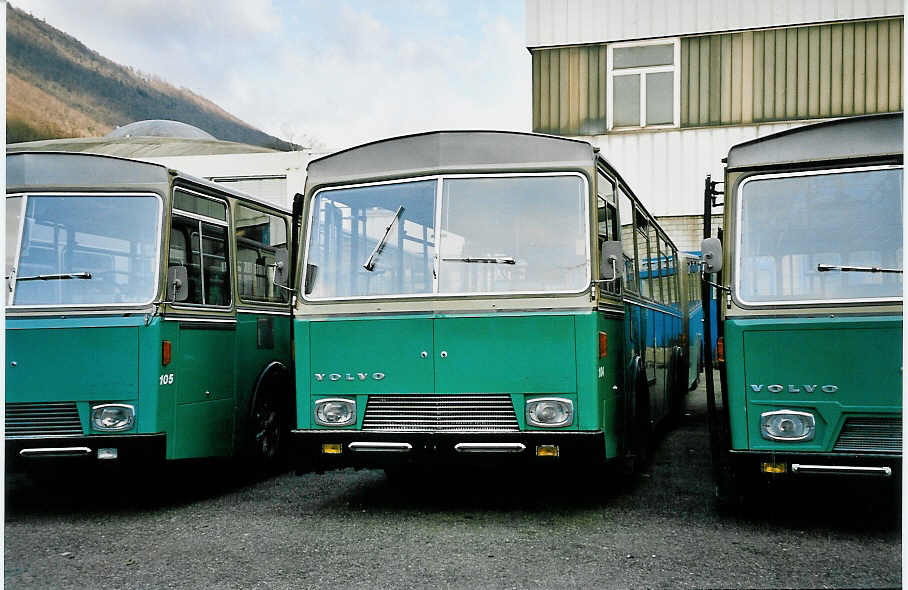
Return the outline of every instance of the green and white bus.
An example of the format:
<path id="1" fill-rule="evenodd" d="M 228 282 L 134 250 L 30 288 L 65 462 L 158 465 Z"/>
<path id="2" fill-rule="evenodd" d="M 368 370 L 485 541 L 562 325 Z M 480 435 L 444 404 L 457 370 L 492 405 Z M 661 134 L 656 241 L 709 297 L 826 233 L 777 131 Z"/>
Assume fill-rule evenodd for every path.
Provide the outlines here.
<path id="1" fill-rule="evenodd" d="M 402 468 L 409 464 L 475 464 L 484 458 L 509 463 L 569 463 L 593 465 L 620 458 L 644 456 L 655 426 L 677 408 L 687 386 L 686 356 L 681 346 L 683 306 L 677 271 L 678 251 L 613 167 L 587 142 L 524 133 L 449 131 L 399 137 L 359 146 L 310 162 L 302 212 L 299 294 L 294 323 L 298 427 L 291 433 L 299 466 L 325 469 L 344 466 Z"/>
<path id="2" fill-rule="evenodd" d="M 734 146 L 726 158 L 723 236 L 705 238 L 702 247 L 706 273 L 716 279 L 702 290 L 719 289 L 718 327 L 722 404 L 716 398 L 711 369 L 707 370 L 712 439 L 720 500 L 736 503 L 761 480 L 821 475 L 895 477 L 902 466 L 902 351 L 903 179 L 902 114 L 844 118 L 793 129 Z M 707 237 L 715 190 L 708 180 L 705 202 Z"/>
<path id="3" fill-rule="evenodd" d="M 292 408 L 291 321 L 288 288 L 281 284 L 286 271 L 290 213 L 245 195 L 155 164 L 90 154 L 16 151 L 7 154 L 6 241 L 6 348 L 5 439 L 8 470 L 48 470 L 59 464 L 145 465 L 163 460 L 244 455 L 266 464 L 278 458 Z"/>

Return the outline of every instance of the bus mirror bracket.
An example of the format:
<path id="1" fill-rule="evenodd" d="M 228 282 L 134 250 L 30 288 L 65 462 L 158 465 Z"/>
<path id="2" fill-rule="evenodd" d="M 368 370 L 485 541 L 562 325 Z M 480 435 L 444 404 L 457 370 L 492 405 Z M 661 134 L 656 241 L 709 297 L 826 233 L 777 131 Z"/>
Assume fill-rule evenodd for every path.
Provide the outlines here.
<path id="1" fill-rule="evenodd" d="M 289 279 L 289 275 L 288 271 L 289 265 L 289 255 L 287 249 L 281 248 L 276 251 L 275 256 L 275 263 L 268 265 L 274 269 L 273 279 L 272 284 L 291 293 L 295 293 L 295 289 L 288 287 Z"/>
<path id="2" fill-rule="evenodd" d="M 186 266 L 169 266 L 167 271 L 166 280 L 166 287 L 165 302 L 181 302 L 186 300 L 189 294 L 188 275 Z"/>
<path id="3" fill-rule="evenodd" d="M 701 248 L 703 267 L 703 271 L 708 274 L 718 273 L 722 270 L 723 258 L 723 254 L 721 241 L 716 237 L 710 237 L 702 240 L 701 244 Z"/>
<path id="4" fill-rule="evenodd" d="M 622 245 L 620 241 L 604 241 L 600 247 L 600 279 L 599 283 L 616 281 L 618 279 L 617 262 L 622 255 Z"/>

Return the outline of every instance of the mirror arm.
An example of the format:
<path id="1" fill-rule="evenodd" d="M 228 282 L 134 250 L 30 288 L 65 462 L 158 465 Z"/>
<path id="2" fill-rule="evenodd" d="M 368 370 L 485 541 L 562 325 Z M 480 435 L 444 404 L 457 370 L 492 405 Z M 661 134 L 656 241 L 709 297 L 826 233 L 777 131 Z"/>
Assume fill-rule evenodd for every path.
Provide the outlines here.
<path id="1" fill-rule="evenodd" d="M 592 281 L 593 284 L 605 284 L 612 283 L 618 281 L 620 277 L 618 276 L 615 256 L 609 256 L 609 261 L 612 267 L 612 278 L 608 279 L 601 279 Z"/>
<path id="2" fill-rule="evenodd" d="M 701 280 L 708 285 L 713 287 L 721 291 L 724 291 L 731 294 L 731 288 L 727 287 L 711 281 L 706 278 L 706 273 L 701 270 L 700 276 Z"/>

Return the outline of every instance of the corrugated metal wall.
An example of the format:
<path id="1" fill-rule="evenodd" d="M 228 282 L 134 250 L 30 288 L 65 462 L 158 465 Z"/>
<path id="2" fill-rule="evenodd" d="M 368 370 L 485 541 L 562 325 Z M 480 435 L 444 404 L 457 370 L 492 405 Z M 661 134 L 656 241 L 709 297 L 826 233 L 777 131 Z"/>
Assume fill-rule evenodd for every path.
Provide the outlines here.
<path id="1" fill-rule="evenodd" d="M 533 130 L 539 132 L 578 135 L 596 135 L 606 132 L 606 55 L 607 49 L 605 45 L 594 45 L 552 49 L 532 52 L 533 76 Z"/>
<path id="2" fill-rule="evenodd" d="M 687 37 L 681 39 L 681 127 L 691 127 L 809 119 L 903 110 L 903 18 L 888 19 Z M 597 135 L 606 133 L 607 48 L 606 44 L 532 50 L 533 74 L 533 131 L 566 135 Z"/>
<path id="3" fill-rule="evenodd" d="M 685 127 L 818 118 L 903 110 L 903 18 L 734 33 L 681 38 L 681 125 Z"/>
<path id="4" fill-rule="evenodd" d="M 741 30 L 904 15 L 904 0 L 610 0 L 525 0 L 527 47 L 586 44 Z"/>
<path id="5" fill-rule="evenodd" d="M 798 126 L 804 123 L 772 123 L 755 125 L 663 130 L 659 132 L 617 133 L 592 137 L 578 137 L 600 147 L 602 155 L 618 170 L 653 215 L 702 215 L 703 199 L 703 180 L 710 173 L 716 181 L 722 179 L 724 172 L 722 161 L 732 145 Z"/>

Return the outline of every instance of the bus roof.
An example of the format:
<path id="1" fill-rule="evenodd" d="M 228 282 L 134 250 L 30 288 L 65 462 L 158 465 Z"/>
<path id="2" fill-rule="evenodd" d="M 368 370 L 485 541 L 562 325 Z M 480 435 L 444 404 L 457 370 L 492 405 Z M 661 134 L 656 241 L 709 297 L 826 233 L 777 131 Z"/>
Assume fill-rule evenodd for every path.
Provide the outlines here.
<path id="1" fill-rule="evenodd" d="M 144 185 L 163 185 L 166 192 L 171 175 L 196 185 L 209 188 L 241 200 L 258 204 L 289 215 L 289 210 L 234 189 L 175 170 L 159 164 L 105 155 L 77 152 L 58 152 L 41 151 L 37 152 L 18 152 L 6 153 L 6 180 L 7 192 L 26 190 L 33 187 L 43 188 L 58 187 L 72 188 L 85 187 L 138 187 Z"/>
<path id="2" fill-rule="evenodd" d="M 903 115 L 898 113 L 843 118 L 791 129 L 732 146 L 727 159 L 728 169 L 771 166 L 821 161 L 892 157 L 903 153 Z"/>
<path id="3" fill-rule="evenodd" d="M 331 183 L 385 179 L 434 174 L 509 169 L 524 171 L 550 169 L 554 167 L 591 167 L 593 162 L 593 148 L 588 142 L 537 134 L 501 131 L 436 131 L 384 139 L 351 148 L 310 161 L 307 170 L 307 187 Z"/>

